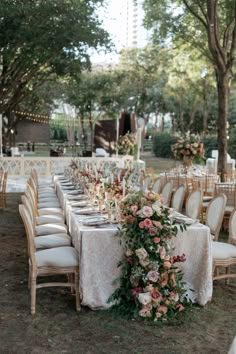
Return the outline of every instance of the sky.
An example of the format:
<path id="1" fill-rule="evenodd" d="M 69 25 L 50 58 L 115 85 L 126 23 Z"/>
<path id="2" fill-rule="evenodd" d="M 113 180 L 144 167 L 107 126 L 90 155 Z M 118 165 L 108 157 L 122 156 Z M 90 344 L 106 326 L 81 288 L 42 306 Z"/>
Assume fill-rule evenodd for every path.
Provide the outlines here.
<path id="1" fill-rule="evenodd" d="M 103 20 L 104 26 L 103 26 L 106 31 L 110 34 L 112 40 L 115 45 L 115 47 L 117 52 L 120 48 L 119 41 L 119 33 L 120 29 L 119 24 L 120 4 L 120 0 L 107 0 L 108 4 L 105 8 L 100 10 L 99 13 L 99 17 Z M 115 51 L 112 53 L 108 54 L 104 54 L 104 52 L 99 53 L 93 52 L 91 56 L 91 58 L 92 62 L 107 61 L 107 62 L 115 60 L 118 60 L 118 56 Z"/>

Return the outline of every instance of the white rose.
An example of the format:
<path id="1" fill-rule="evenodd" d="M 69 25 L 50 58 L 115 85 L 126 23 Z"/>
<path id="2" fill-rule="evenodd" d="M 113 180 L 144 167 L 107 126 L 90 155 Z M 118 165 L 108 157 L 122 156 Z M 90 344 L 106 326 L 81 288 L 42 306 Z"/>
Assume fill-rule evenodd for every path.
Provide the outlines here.
<path id="1" fill-rule="evenodd" d="M 138 248 L 140 249 L 135 250 L 135 253 L 139 259 L 139 260 L 143 260 L 147 258 L 148 256 L 148 255 L 147 251 L 143 248 Z"/>
<path id="2" fill-rule="evenodd" d="M 148 293 L 141 293 L 138 295 L 138 299 L 141 304 L 146 305 L 150 303 L 151 303 L 152 299 L 150 294 Z"/>
<path id="3" fill-rule="evenodd" d="M 159 200 L 157 201 L 153 204 L 152 203 L 152 208 L 157 214 L 158 215 L 162 214 L 161 213 L 161 203 Z"/>

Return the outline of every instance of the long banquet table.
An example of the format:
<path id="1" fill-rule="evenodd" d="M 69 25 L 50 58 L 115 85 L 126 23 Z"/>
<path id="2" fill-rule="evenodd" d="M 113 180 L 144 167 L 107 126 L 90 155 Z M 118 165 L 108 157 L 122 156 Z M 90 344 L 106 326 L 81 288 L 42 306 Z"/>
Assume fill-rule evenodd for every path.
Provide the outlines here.
<path id="1" fill-rule="evenodd" d="M 80 264 L 80 283 L 81 301 L 82 305 L 95 309 L 107 308 L 110 306 L 107 302 L 108 298 L 119 285 L 114 281 L 121 275 L 121 269 L 117 267 L 118 263 L 122 258 L 124 253 L 120 243 L 119 237 L 117 237 L 118 229 L 117 225 L 107 225 L 103 227 L 85 226 L 82 224 L 83 219 L 82 215 L 75 214 L 67 199 L 69 191 L 64 190 L 58 180 L 55 180 L 56 188 L 59 199 L 65 211 L 67 222 L 74 246 L 77 250 L 79 254 Z M 174 240 L 174 254 L 178 255 L 186 254 L 186 262 L 177 264 L 183 272 L 183 280 L 185 281 L 188 295 L 195 302 L 201 305 L 204 305 L 211 300 L 213 288 L 212 281 L 212 265 L 211 238 L 209 228 L 199 223 L 195 223 L 182 232 L 179 230 L 177 236 Z"/>

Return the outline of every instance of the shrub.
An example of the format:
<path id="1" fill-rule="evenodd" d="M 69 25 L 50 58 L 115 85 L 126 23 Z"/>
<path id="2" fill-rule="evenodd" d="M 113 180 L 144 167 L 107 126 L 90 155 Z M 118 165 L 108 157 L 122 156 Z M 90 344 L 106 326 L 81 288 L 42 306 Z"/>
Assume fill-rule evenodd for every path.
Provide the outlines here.
<path id="1" fill-rule="evenodd" d="M 177 140 L 177 138 L 167 133 L 156 133 L 153 140 L 153 151 L 156 157 L 169 158 L 173 158 L 173 154 L 171 148 L 171 147 Z"/>

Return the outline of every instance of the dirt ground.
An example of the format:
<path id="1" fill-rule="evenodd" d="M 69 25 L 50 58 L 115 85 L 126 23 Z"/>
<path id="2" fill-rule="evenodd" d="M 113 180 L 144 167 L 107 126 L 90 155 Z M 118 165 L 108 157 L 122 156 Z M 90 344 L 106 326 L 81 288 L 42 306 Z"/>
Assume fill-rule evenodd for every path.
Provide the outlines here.
<path id="1" fill-rule="evenodd" d="M 152 324 L 143 322 L 114 319 L 109 311 L 94 311 L 83 307 L 80 313 L 75 312 L 75 299 L 67 289 L 57 288 L 38 289 L 37 294 L 37 312 L 35 316 L 30 315 L 30 296 L 27 286 L 28 267 L 27 262 L 26 235 L 18 211 L 18 204 L 20 200 L 20 194 L 7 194 L 7 206 L 5 210 L 0 209 L 0 257 L 1 261 L 0 274 L 1 278 L 0 295 L 0 354 L 57 353 L 138 353 L 184 354 L 199 353 L 208 354 L 206 353 L 223 354 L 227 353 L 236 331 L 236 282 L 232 281 L 230 287 L 222 282 L 215 285 L 212 302 L 203 308 L 195 306 L 177 320 L 168 323 Z"/>

